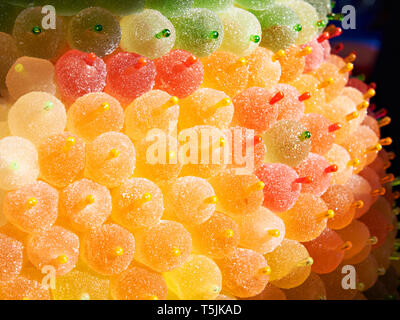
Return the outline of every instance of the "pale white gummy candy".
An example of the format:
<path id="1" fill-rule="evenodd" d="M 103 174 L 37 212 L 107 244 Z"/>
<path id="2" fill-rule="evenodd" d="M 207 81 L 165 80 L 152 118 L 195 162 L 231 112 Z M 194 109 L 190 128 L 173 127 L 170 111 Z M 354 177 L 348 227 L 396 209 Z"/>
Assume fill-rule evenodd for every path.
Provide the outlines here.
<path id="1" fill-rule="evenodd" d="M 228 51 L 236 54 L 239 56 L 245 56 L 249 55 L 258 47 L 261 42 L 262 31 L 260 23 L 256 17 L 251 13 L 245 10 L 238 8 L 232 8 L 218 14 L 224 26 L 224 36 L 223 41 L 219 50 L 224 51 Z M 250 40 L 252 36 L 260 36 L 260 41 L 256 42 Z"/>
<path id="2" fill-rule="evenodd" d="M 54 80 L 55 73 L 55 69 L 52 63 L 48 60 L 25 56 L 18 59 L 10 69 L 7 75 L 6 82 L 9 94 L 13 99 L 17 99 L 27 93 L 34 91 L 39 91 L 46 92 L 53 95 L 56 93 L 56 84 Z M 15 68 L 20 64 L 23 68 L 23 72 L 17 72 Z"/>
<path id="3" fill-rule="evenodd" d="M 13 135 L 22 137 L 27 139 L 38 145 L 46 138 L 50 136 L 62 133 L 66 126 L 67 117 L 65 107 L 62 102 L 55 97 L 47 93 L 41 92 L 31 92 L 19 98 L 11 108 L 8 115 L 8 123 L 10 130 Z"/>
<path id="4" fill-rule="evenodd" d="M 17 189 L 27 184 L 33 183 L 37 179 L 39 175 L 38 154 L 35 146 L 29 141 L 20 137 L 7 137 L 0 140 L 0 189 L 9 190 Z"/>
<path id="5" fill-rule="evenodd" d="M 300 20 L 300 24 L 302 25 L 302 29 L 299 33 L 295 44 L 301 45 L 306 43 L 314 39 L 318 32 L 317 22 L 320 20 L 317 12 L 315 8 L 310 4 L 300 0 L 276 0 L 276 4 L 282 4 L 290 8 L 295 11 L 298 16 Z"/>
<path id="6" fill-rule="evenodd" d="M 155 10 L 147 9 L 140 13 L 123 17 L 120 22 L 122 32 L 122 36 L 120 45 L 123 50 L 143 55 L 151 59 L 154 59 L 162 56 L 168 53 L 174 46 L 176 38 L 175 28 L 169 20 L 159 12 Z M 170 32 L 169 37 L 161 37 L 159 39 L 155 36 L 167 28 Z"/>

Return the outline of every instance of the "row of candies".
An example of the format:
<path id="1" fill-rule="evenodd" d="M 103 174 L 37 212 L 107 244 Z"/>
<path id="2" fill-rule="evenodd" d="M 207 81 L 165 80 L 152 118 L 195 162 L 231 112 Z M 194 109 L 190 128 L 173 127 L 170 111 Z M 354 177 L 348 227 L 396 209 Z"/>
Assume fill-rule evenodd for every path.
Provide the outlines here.
<path id="1" fill-rule="evenodd" d="M 339 34 L 341 29 L 329 27 L 321 35 L 315 30 L 306 45 L 280 45 L 272 52 L 263 40 L 273 31 L 255 33 L 236 26 L 252 26 L 249 12 L 238 8 L 225 9 L 218 16 L 230 13 L 229 23 L 235 26 L 231 46 L 204 52 L 218 41 L 223 45 L 229 26 L 219 29 L 207 26 L 206 41 L 191 40 L 171 51 L 169 40 L 181 37 L 172 16 L 166 33 L 165 24 L 152 28 L 157 22 L 165 22 L 159 12 L 148 10 L 121 19 L 122 34 L 120 43 L 111 32 L 107 38 L 108 23 L 105 15 L 98 21 L 99 8 L 89 8 L 71 18 L 69 26 L 82 22 L 86 32 L 77 32 L 82 51 L 63 49 L 60 56 L 38 57 L 40 49 L 49 52 L 47 35 L 54 31 L 42 30 L 37 22 L 26 24 L 30 17 L 39 17 L 39 8 L 22 10 L 23 24 L 29 31 L 22 34 L 38 47 L 21 54 L 22 40 L 2 33 L 0 39 L 6 49 L 2 56 L 2 63 L 8 63 L 3 90 L 9 96 L 2 103 L 2 139 L 0 143 L 0 175 L 5 223 L 0 229 L 1 299 L 49 299 L 50 293 L 41 287 L 43 267 L 50 266 L 57 272 L 56 287 L 51 293 L 54 299 L 211 299 L 220 298 L 288 299 L 361 298 L 358 292 L 370 289 L 389 266 L 395 244 L 396 218 L 392 212 L 391 175 L 387 175 L 388 162 L 393 156 L 380 149 L 392 140 L 380 138 L 380 128 L 390 122 L 389 118 L 367 111 L 375 90 L 356 80 L 348 80 L 355 54 L 343 59 L 331 54 L 328 39 Z M 197 151 L 217 152 L 217 159 L 234 150 L 233 132 L 239 132 L 239 144 L 246 145 L 249 136 L 254 146 L 254 171 L 239 175 L 233 170 L 241 167 L 240 163 L 148 163 L 147 152 L 152 143 L 145 137 L 152 128 L 166 133 L 168 161 L 176 159 L 188 136 L 201 140 L 200 131 L 209 128 L 216 137 L 217 148 L 195 144 Z M 342 265 L 356 266 L 357 286 L 352 290 L 342 289 Z M 181 34 L 209 18 L 195 18 L 197 9 L 188 9 L 181 14 L 187 18 Z M 311 7 L 302 0 L 268 2 L 273 8 Z M 135 21 L 147 21 L 139 32 L 132 33 Z M 150 30 L 150 44 L 136 39 Z M 308 29 L 295 21 L 295 36 Z M 241 37 L 246 34 L 246 50 L 238 52 Z M 169 43 L 166 52 L 160 53 L 158 43 Z M 124 34 L 134 49 L 123 47 Z M 112 42 L 112 54 L 101 58 Z M 241 1 L 241 7 L 262 2 Z M 197 37 L 205 31 L 199 30 L 188 34 Z M 388 288 L 380 281 L 379 291 Z M 285 11 L 280 20 L 291 16 Z M 124 32 L 123 20 L 129 25 Z"/>

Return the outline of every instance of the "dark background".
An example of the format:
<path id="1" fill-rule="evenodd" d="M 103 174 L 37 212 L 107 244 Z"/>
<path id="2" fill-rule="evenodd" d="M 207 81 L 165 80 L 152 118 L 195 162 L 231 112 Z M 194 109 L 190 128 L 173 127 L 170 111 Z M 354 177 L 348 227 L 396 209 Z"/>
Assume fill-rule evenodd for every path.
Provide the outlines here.
<path id="1" fill-rule="evenodd" d="M 396 159 L 392 161 L 392 167 L 388 170 L 396 175 L 400 175 L 400 111 L 398 113 L 400 96 L 400 43 L 400 1 L 396 0 L 360 0 L 352 1 L 338 0 L 333 12 L 341 12 L 343 6 L 348 5 L 352 5 L 356 8 L 357 22 L 357 26 L 356 30 L 342 30 L 344 31 L 342 36 L 334 40 L 335 45 L 341 41 L 344 45 L 344 49 L 339 55 L 345 56 L 355 49 L 358 57 L 356 61 L 353 76 L 366 75 L 366 83 L 375 82 L 377 85 L 377 95 L 373 98 L 371 102 L 376 104 L 378 109 L 387 108 L 388 114 L 392 119 L 392 124 L 382 129 L 382 138 L 390 136 L 393 140 L 393 145 L 385 149 L 393 151 L 398 155 Z"/>

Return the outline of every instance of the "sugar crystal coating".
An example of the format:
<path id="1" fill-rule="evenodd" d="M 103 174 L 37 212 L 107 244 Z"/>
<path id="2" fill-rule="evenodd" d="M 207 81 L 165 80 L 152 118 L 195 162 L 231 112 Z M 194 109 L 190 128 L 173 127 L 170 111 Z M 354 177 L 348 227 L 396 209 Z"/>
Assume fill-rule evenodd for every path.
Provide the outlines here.
<path id="1" fill-rule="evenodd" d="M 175 28 L 169 20 L 159 12 L 155 10 L 147 9 L 142 12 L 127 16 L 122 18 L 120 22 L 122 32 L 122 36 L 120 45 L 123 50 L 140 54 L 153 59 L 161 57 L 168 53 L 174 46 L 176 37 Z"/>
<path id="2" fill-rule="evenodd" d="M 128 268 L 133 259 L 135 248 L 135 238 L 129 231 L 115 224 L 105 224 L 99 228 L 91 231 L 84 236 L 81 246 L 82 253 L 82 257 L 84 260 L 92 269 L 101 274 L 111 276 L 119 274 Z"/>

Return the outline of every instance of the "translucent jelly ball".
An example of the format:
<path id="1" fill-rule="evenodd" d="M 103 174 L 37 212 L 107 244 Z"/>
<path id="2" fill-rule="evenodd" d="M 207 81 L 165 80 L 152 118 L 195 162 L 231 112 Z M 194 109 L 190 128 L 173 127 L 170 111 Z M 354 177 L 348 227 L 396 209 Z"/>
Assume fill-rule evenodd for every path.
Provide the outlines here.
<path id="1" fill-rule="evenodd" d="M 337 169 L 335 165 L 331 165 L 327 162 L 323 156 L 310 152 L 307 158 L 298 165 L 295 169 L 300 177 L 307 177 L 311 179 L 311 183 L 304 183 L 302 186 L 302 193 L 310 193 L 315 195 L 320 196 L 325 193 L 329 186 L 331 181 L 331 172 Z"/>
<path id="2" fill-rule="evenodd" d="M 273 61 L 273 52 L 265 48 L 261 47 L 257 47 L 254 52 L 250 55 L 246 57 L 248 64 L 249 73 L 248 86 L 251 87 L 260 87 L 265 88 L 269 90 L 275 87 L 279 81 L 281 76 L 281 67 L 279 61 Z"/>
<path id="3" fill-rule="evenodd" d="M 243 298 L 251 297 L 259 294 L 264 290 L 268 282 L 269 278 L 270 269 L 266 260 L 262 255 L 252 250 L 237 248 L 229 255 L 221 259 L 215 260 L 222 273 L 222 282 L 224 290 L 225 291 L 238 297 Z"/>
<path id="4" fill-rule="evenodd" d="M 113 208 L 113 219 L 128 229 L 133 229 L 152 226 L 158 223 L 164 211 L 163 196 L 159 187 L 149 180 L 142 178 L 132 178 L 123 181 L 118 187 L 112 190 Z"/>
<path id="5" fill-rule="evenodd" d="M 179 162 L 183 165 L 181 173 L 181 176 L 195 176 L 203 178 L 209 178 L 216 175 L 225 169 L 230 160 L 227 157 L 228 151 L 227 138 L 225 131 L 212 126 L 197 126 L 179 131 L 178 140 L 181 146 L 179 150 Z"/>
<path id="6" fill-rule="evenodd" d="M 361 286 L 360 291 L 365 291 L 371 288 L 375 284 L 378 279 L 378 266 L 377 262 L 375 258 L 371 253 L 365 260 L 355 266 L 357 274 L 359 279 L 359 283 L 362 283 L 362 288 Z"/>
<path id="7" fill-rule="evenodd" d="M 313 301 L 320 300 L 326 300 L 326 291 L 325 286 L 318 274 L 311 272 L 309 276 L 305 282 L 299 286 L 291 289 L 284 290 L 284 294 L 285 294 L 288 300 L 315 300 Z"/>
<path id="8" fill-rule="evenodd" d="M 324 49 L 320 43 L 315 39 L 305 44 L 303 47 L 308 47 L 312 48 L 312 52 L 306 56 L 306 63 L 304 71 L 306 73 L 310 73 L 319 68 L 319 67 L 324 61 Z"/>
<path id="9" fill-rule="evenodd" d="M 53 266 L 56 270 L 57 275 L 61 276 L 66 274 L 74 268 L 78 260 L 79 254 L 79 239 L 77 235 L 59 226 L 54 226 L 45 233 L 30 235 L 27 240 L 26 248 L 29 261 L 38 269 L 41 270 L 45 266 Z"/>
<path id="10" fill-rule="evenodd" d="M 132 175 L 135 168 L 135 150 L 133 144 L 127 136 L 121 133 L 115 132 L 108 132 L 99 136 L 90 143 L 86 145 L 86 166 L 85 171 L 87 176 L 93 179 L 93 180 L 110 188 L 116 187 L 125 179 Z"/>
<path id="11" fill-rule="evenodd" d="M 176 37 L 175 48 L 179 49 L 183 49 L 190 52 L 199 57 L 203 57 L 211 55 L 214 52 L 221 46 L 224 36 L 224 27 L 221 20 L 217 14 L 211 10 L 195 8 L 187 11 L 181 15 L 175 17 L 171 17 L 170 19 L 174 26 L 176 31 Z"/>
<path id="12" fill-rule="evenodd" d="M 49 185 L 41 181 L 37 181 L 32 184 L 26 185 L 14 191 L 7 193 L 4 201 L 3 208 L 4 214 L 9 222 L 16 226 L 24 232 L 32 233 L 43 232 L 49 229 L 56 221 L 58 214 L 58 200 L 59 198 L 58 191 Z"/>
<path id="13" fill-rule="evenodd" d="M 319 114 L 308 113 L 303 116 L 299 121 L 311 132 L 311 152 L 322 155 L 326 154 L 332 147 L 335 140 L 335 131 L 332 130 L 338 128 L 333 126 L 332 122 L 327 119 L 323 116 Z"/>
<path id="14" fill-rule="evenodd" d="M 31 92 L 19 98 L 11 108 L 8 115 L 8 123 L 10 130 L 13 135 L 19 136 L 27 139 L 38 145 L 42 143 L 49 136 L 62 133 L 65 128 L 67 119 L 64 105 L 56 97 L 44 92 Z"/>
<path id="15" fill-rule="evenodd" d="M 5 300 L 50 300 L 50 296 L 49 291 L 43 288 L 41 283 L 37 282 L 38 281 L 28 279 L 22 276 L 18 276 L 17 278 L 10 282 L 0 283 L 0 299 Z"/>
<path id="16" fill-rule="evenodd" d="M 23 244 L 16 240 L 5 235 L 1 233 L 0 234 L 0 282 L 8 282 L 14 280 L 20 273 L 22 268 L 23 262 Z"/>
<path id="17" fill-rule="evenodd" d="M 301 47 L 293 45 L 286 50 L 284 55 L 278 59 L 281 65 L 282 72 L 280 80 L 281 83 L 289 83 L 295 81 L 299 77 L 300 77 L 304 70 L 305 66 L 305 57 L 303 53 L 303 49 Z"/>
<path id="18" fill-rule="evenodd" d="M 356 206 L 363 206 L 363 203 L 354 201 L 354 197 L 352 191 L 348 186 L 335 184 L 330 186 L 327 190 L 321 197 L 325 202 L 328 208 L 335 212 L 335 216 L 328 221 L 328 228 L 335 230 L 343 228 L 350 224 L 354 217 Z"/>
<path id="19" fill-rule="evenodd" d="M 296 12 L 297 16 L 299 17 L 300 23 L 302 27 L 301 31 L 299 31 L 297 41 L 296 39 L 296 44 L 303 44 L 308 42 L 315 38 L 318 32 L 318 27 L 319 17 L 317 12 L 313 6 L 303 1 L 297 0 L 286 1 L 284 0 L 279 0 L 276 2 L 287 6 Z"/>
<path id="20" fill-rule="evenodd" d="M 119 45 L 121 38 L 121 28 L 119 22 L 115 16 L 109 11 L 99 7 L 91 7 L 81 11 L 69 21 L 68 32 L 68 39 L 69 45 L 73 48 L 84 52 L 93 53 L 100 57 L 111 54 Z"/>
<path id="21" fill-rule="evenodd" d="M 366 179 L 359 175 L 353 174 L 347 182 L 346 185 L 352 190 L 354 197 L 355 201 L 363 201 L 364 206 L 356 208 L 355 217 L 357 219 L 359 218 L 367 212 L 373 203 L 373 198 L 371 194 L 372 190 L 371 186 Z"/>
<path id="22" fill-rule="evenodd" d="M 353 220 L 352 223 L 345 228 L 336 231 L 345 243 L 347 241 L 351 242 L 351 246 L 345 252 L 344 259 L 349 259 L 355 256 L 361 252 L 368 243 L 369 238 L 370 239 L 371 235 L 368 228 L 365 224 L 358 220 Z"/>
<path id="23" fill-rule="evenodd" d="M 100 227 L 108 218 L 111 214 L 112 205 L 110 192 L 107 188 L 88 179 L 81 179 L 65 187 L 60 194 L 60 200 L 59 211 L 60 217 L 66 221 L 67 225 L 80 232 L 86 232 Z"/>
<path id="24" fill-rule="evenodd" d="M 40 91 L 55 95 L 56 91 L 56 85 L 54 80 L 55 72 L 54 66 L 50 61 L 43 59 L 28 57 L 22 57 L 17 59 L 7 74 L 6 81 L 7 88 L 11 98 L 15 100 L 28 93 L 34 91 Z"/>
<path id="25" fill-rule="evenodd" d="M 262 35 L 261 26 L 257 18 L 251 13 L 245 10 L 238 8 L 231 8 L 220 13 L 219 13 L 224 29 L 224 36 L 223 41 L 219 50 L 224 51 L 232 52 L 240 56 L 246 56 L 252 53 L 260 44 Z"/>
<path id="26" fill-rule="evenodd" d="M 220 258 L 231 253 L 239 244 L 240 236 L 239 228 L 236 222 L 231 218 L 224 214 L 219 212 L 215 212 L 210 219 L 199 225 L 190 228 L 193 244 L 195 250 L 213 258 Z"/>
<path id="27" fill-rule="evenodd" d="M 278 101 L 273 101 L 273 103 L 278 109 L 278 121 L 287 119 L 290 120 L 294 120 L 299 121 L 304 114 L 304 108 L 305 110 L 304 102 L 299 99 L 300 95 L 299 91 L 294 87 L 290 85 L 280 83 L 276 85 L 272 93 L 271 97 L 277 97 L 282 98 Z"/>
<path id="28" fill-rule="evenodd" d="M 215 262 L 206 256 L 192 254 L 184 265 L 169 272 L 163 274 L 169 290 L 176 294 L 179 299 L 186 300 L 202 300 L 200 299 L 210 300 L 215 299 L 220 293 L 222 286 L 222 279 L 223 277 L 220 270 Z"/>
<path id="29" fill-rule="evenodd" d="M 294 240 L 284 239 L 278 247 L 273 251 L 265 255 L 265 257 L 271 269 L 271 273 L 269 277 L 269 281 L 273 281 L 281 279 L 288 275 L 300 265 L 301 266 L 307 262 L 309 255 L 305 247 L 301 243 Z"/>
<path id="30" fill-rule="evenodd" d="M 71 104 L 80 97 L 88 93 L 95 92 L 101 92 L 105 88 L 107 71 L 104 61 L 93 54 L 84 53 L 77 50 L 70 50 L 57 60 L 56 67 L 56 79 L 59 91 L 62 97 L 67 103 Z"/>
<path id="31" fill-rule="evenodd" d="M 209 179 L 209 181 L 213 188 L 218 199 L 218 206 L 224 212 L 236 215 L 244 215 L 252 212 L 260 208 L 264 200 L 263 191 L 264 184 L 258 178 L 258 177 L 252 174 L 236 174 L 231 171 L 226 171 L 215 176 Z M 225 187 L 230 184 L 230 189 Z"/>
<path id="32" fill-rule="evenodd" d="M 195 0 L 172 0 L 168 1 L 160 0 L 146 0 L 146 7 L 152 9 L 159 11 L 168 17 L 173 16 L 178 16 L 186 12 L 193 7 L 194 1 Z"/>
<path id="33" fill-rule="evenodd" d="M 194 5 L 192 5 L 196 8 L 206 8 L 216 12 L 223 11 L 230 8 L 234 5 L 234 0 L 216 0 L 218 1 L 212 0 L 194 0 Z"/>
<path id="34" fill-rule="evenodd" d="M 298 29 L 300 29 L 300 21 L 298 16 L 294 10 L 284 5 L 274 3 L 267 6 L 262 10 L 252 11 L 258 19 L 262 28 L 262 40 L 261 45 L 274 52 L 286 49 L 295 43 L 298 37 Z"/>
<path id="35" fill-rule="evenodd" d="M 129 231 L 115 224 L 106 224 L 85 234 L 81 242 L 82 257 L 89 267 L 101 274 L 110 276 L 119 274 L 128 268 L 133 259 L 135 250 L 135 239 Z"/>
<path id="36" fill-rule="evenodd" d="M 88 270 L 82 270 L 77 268 L 67 274 L 56 279 L 56 286 L 55 290 L 52 290 L 52 295 L 55 300 L 109 300 L 109 280 L 95 273 Z"/>
<path id="37" fill-rule="evenodd" d="M 271 94 L 267 89 L 255 87 L 251 87 L 243 91 L 234 98 L 233 103 L 235 107 L 234 122 L 240 126 L 255 130 L 256 134 L 262 134 L 274 125 L 278 116 L 278 108 L 275 104 L 271 104 Z"/>
<path id="38" fill-rule="evenodd" d="M 313 258 L 314 262 L 311 268 L 313 272 L 320 274 L 324 274 L 329 273 L 335 270 L 343 260 L 346 245 L 340 236 L 334 231 L 330 229 L 326 228 L 322 234 L 317 238 L 311 241 L 303 243 L 312 258 Z"/>
<path id="39" fill-rule="evenodd" d="M 372 148 L 378 144 L 379 140 L 374 131 L 365 125 L 361 125 L 352 132 L 350 140 L 348 139 L 342 143 L 342 146 L 346 148 L 350 154 L 352 158 L 356 158 L 360 160 L 360 164 L 357 169 L 357 172 L 361 170 L 367 165 L 371 164 L 377 156 L 377 152 L 375 151 L 370 152 L 368 151 L 372 146 Z"/>
<path id="40" fill-rule="evenodd" d="M 154 225 L 147 229 L 143 228 L 135 232 L 136 246 L 135 259 L 151 268 L 152 269 L 159 272 L 166 272 L 181 267 L 188 259 L 192 249 L 192 240 L 190 234 L 182 224 L 174 221 L 162 220 L 158 224 Z"/>
<path id="41" fill-rule="evenodd" d="M 82 175 L 85 165 L 85 146 L 82 140 L 74 136 L 67 132 L 57 135 L 51 136 L 44 140 L 42 144 L 38 147 L 38 151 L 40 171 L 40 177 L 47 182 L 55 187 L 62 188 L 75 181 L 78 177 Z"/>
<path id="42" fill-rule="evenodd" d="M 278 216 L 284 221 L 286 229 L 286 238 L 302 242 L 310 241 L 318 237 L 323 232 L 327 225 L 327 221 L 331 216 L 325 203 L 320 197 L 310 194 L 305 193 L 300 195 L 295 205 L 289 210 L 283 213 L 279 213 Z"/>
<path id="43" fill-rule="evenodd" d="M 39 174 L 38 154 L 34 145 L 28 140 L 18 137 L 7 137 L 0 140 L 0 188 L 6 190 L 12 190 L 17 189 L 27 184 L 33 183 L 38 178 Z"/>
<path id="44" fill-rule="evenodd" d="M 266 9 L 266 7 L 274 1 L 271 0 L 235 0 L 235 3 L 238 5 L 247 9 L 260 10 Z"/>
<path id="45" fill-rule="evenodd" d="M 206 180 L 198 177 L 186 176 L 167 182 L 162 188 L 165 200 L 165 217 L 169 218 L 169 217 L 184 224 L 193 225 L 198 225 L 208 220 L 214 212 L 216 208 L 216 196 L 213 188 L 210 183 Z"/>
<path id="46" fill-rule="evenodd" d="M 112 297 L 117 300 L 165 300 L 167 297 L 167 286 L 162 275 L 144 267 L 132 265 L 125 271 L 111 280 L 110 289 Z"/>
<path id="47" fill-rule="evenodd" d="M 347 150 L 341 146 L 336 144 L 333 144 L 331 149 L 324 155 L 325 159 L 330 163 L 336 164 L 338 171 L 331 173 L 331 184 L 344 184 L 348 182 L 353 173 L 353 167 L 351 162 L 351 158 Z"/>
<path id="48" fill-rule="evenodd" d="M 293 120 L 282 120 L 278 122 L 262 136 L 264 142 L 267 147 L 267 151 L 265 159 L 265 162 L 274 163 L 282 163 L 294 167 L 296 166 L 307 157 L 311 149 L 311 142 L 309 138 L 311 137 L 307 128 L 298 122 Z"/>
<path id="49" fill-rule="evenodd" d="M 328 62 L 324 62 L 317 70 L 315 70 L 313 74 L 321 83 L 325 81 L 329 78 L 333 78 L 334 81 L 326 87 L 324 88 L 326 99 L 328 102 L 332 100 L 338 96 L 347 83 L 349 76 L 348 72 L 343 72 L 346 70 L 341 70 L 336 66 Z"/>
<path id="50" fill-rule="evenodd" d="M 135 142 L 135 148 L 137 160 L 135 172 L 135 176 L 143 177 L 155 182 L 160 182 L 177 178 L 181 172 L 182 166 L 178 159 L 179 149 L 178 143 L 176 138 L 171 136 L 167 136 L 162 132 L 157 133 L 155 131 L 154 134 L 150 134 L 143 140 Z"/>
<path id="51" fill-rule="evenodd" d="M 304 262 L 300 262 L 298 266 L 291 271 L 288 275 L 281 279 L 277 280 L 271 282 L 273 285 L 283 289 L 290 289 L 295 288 L 301 285 L 306 281 L 309 276 L 311 272 L 311 267 L 308 265 L 311 264 L 311 259 L 309 258 Z"/>
<path id="52" fill-rule="evenodd" d="M 283 221 L 273 213 L 264 207 L 261 207 L 255 211 L 251 211 L 246 215 L 236 217 L 235 220 L 239 226 L 240 234 L 245 235 L 241 237 L 240 243 L 241 247 L 247 248 L 258 252 L 264 254 L 271 252 L 283 241 L 285 234 L 285 226 Z"/>
<path id="53" fill-rule="evenodd" d="M 124 123 L 124 112 L 118 100 L 105 93 L 99 92 L 87 94 L 77 99 L 70 107 L 67 114 L 67 127 L 69 131 L 83 139 L 85 141 L 91 141 L 103 133 L 111 131 L 121 131 Z"/>
<path id="54" fill-rule="evenodd" d="M 373 243 L 372 250 L 380 247 L 384 244 L 386 239 L 388 236 L 391 229 L 390 226 L 392 222 L 390 217 L 389 217 L 382 211 L 378 210 L 372 207 L 367 213 L 360 218 L 360 221 L 364 223 L 368 228 L 370 232 L 372 237 L 377 237 L 377 242 Z"/>
<path id="55" fill-rule="evenodd" d="M 65 36 L 66 26 L 63 18 L 58 16 L 55 21 L 56 25 L 51 28 L 50 29 L 47 21 L 45 27 L 42 22 L 44 17 L 42 13 L 42 7 L 31 7 L 22 11 L 18 16 L 15 22 L 13 30 L 13 37 L 16 39 L 18 48 L 21 53 L 26 56 L 48 59 L 53 58 L 61 54 L 66 45 Z"/>
<path id="56" fill-rule="evenodd" d="M 132 102 L 125 111 L 125 133 L 134 141 L 145 139 L 150 133 L 163 131 L 168 134 L 173 133 L 176 129 L 178 121 L 180 107 L 178 106 L 179 101 L 176 97 L 172 97 L 166 92 L 159 90 L 153 90 L 144 94 Z"/>
<path id="57" fill-rule="evenodd" d="M 124 52 L 120 52 L 107 59 L 107 84 L 105 91 L 119 100 L 123 105 L 127 105 L 140 96 L 149 91 L 153 88 L 155 82 L 156 70 L 154 63 L 145 57 L 134 53 Z"/>
<path id="58" fill-rule="evenodd" d="M 232 98 L 247 87 L 249 76 L 249 69 L 247 65 L 247 60 L 239 57 L 233 53 L 218 51 L 217 52 L 207 57 L 201 59 L 204 67 L 204 74 L 203 87 L 207 87 L 222 91 Z"/>
<path id="59" fill-rule="evenodd" d="M 168 92 L 170 94 L 179 98 L 184 98 L 190 95 L 199 88 L 203 80 L 203 72 L 204 74 L 203 66 L 199 59 L 198 59 L 189 52 L 182 50 L 173 50 L 154 61 L 157 71 L 155 88 Z"/>
<path id="60" fill-rule="evenodd" d="M 224 92 L 208 88 L 201 88 L 185 99 L 180 101 L 179 128 L 180 130 L 200 125 L 206 125 L 215 126 L 219 128 L 228 128 L 232 120 L 234 112 L 234 107 L 232 102 Z"/>
<path id="61" fill-rule="evenodd" d="M 247 170 L 247 172 L 253 172 L 257 168 L 259 168 L 263 163 L 266 151 L 266 147 L 260 136 L 256 136 L 253 130 L 242 127 L 236 126 L 230 128 L 226 133 L 228 140 L 228 150 L 231 161 L 231 164 L 228 163 L 227 168 L 235 171 L 239 174 L 241 170 Z"/>
<path id="62" fill-rule="evenodd" d="M 142 12 L 127 16 L 122 18 L 120 22 L 122 32 L 122 36 L 120 45 L 123 50 L 140 54 L 152 59 L 161 57 L 168 53 L 174 46 L 176 37 L 175 28 L 169 20 L 159 12 L 155 10 L 148 9 Z"/>
<path id="63" fill-rule="evenodd" d="M 320 81 L 313 76 L 309 74 L 302 74 L 295 80 L 290 84 L 293 86 L 302 94 L 306 93 L 310 93 L 310 98 L 305 100 L 304 101 L 305 109 L 305 113 L 314 113 L 319 114 L 321 113 L 321 109 L 325 104 L 325 94 L 324 90 L 319 90 Z"/>
<path id="64" fill-rule="evenodd" d="M 280 163 L 273 164 L 263 164 L 257 169 L 255 173 L 260 180 L 264 183 L 264 201 L 263 205 L 274 212 L 283 212 L 289 210 L 296 203 L 301 191 L 301 182 L 298 175 L 295 170 L 288 166 Z"/>

